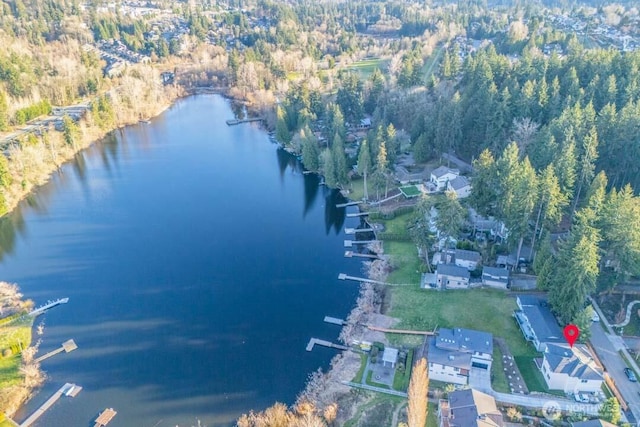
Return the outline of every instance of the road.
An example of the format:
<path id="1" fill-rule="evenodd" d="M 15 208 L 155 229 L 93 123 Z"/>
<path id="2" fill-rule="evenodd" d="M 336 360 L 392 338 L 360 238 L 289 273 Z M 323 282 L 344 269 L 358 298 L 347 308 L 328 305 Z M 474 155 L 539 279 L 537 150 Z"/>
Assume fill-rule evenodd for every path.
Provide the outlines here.
<path id="1" fill-rule="evenodd" d="M 640 384 L 629 381 L 624 372 L 624 368 L 627 366 L 618 351 L 623 345 L 619 337 L 610 335 L 604 331 L 603 326 L 598 323 L 594 323 L 591 327 L 592 336 L 590 341 L 600 359 L 604 365 L 608 374 L 612 377 L 620 392 L 626 401 L 635 419 L 640 421 Z"/>

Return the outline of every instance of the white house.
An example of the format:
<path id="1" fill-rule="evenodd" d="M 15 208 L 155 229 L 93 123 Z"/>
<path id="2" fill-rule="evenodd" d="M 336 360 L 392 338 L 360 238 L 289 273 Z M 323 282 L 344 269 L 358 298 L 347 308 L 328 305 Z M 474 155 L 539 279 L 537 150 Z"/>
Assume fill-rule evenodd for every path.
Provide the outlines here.
<path id="1" fill-rule="evenodd" d="M 515 311 L 514 315 L 519 326 L 526 340 L 531 341 L 537 351 L 544 351 L 548 344 L 558 344 L 565 343 L 566 341 L 555 317 L 551 312 L 545 299 L 530 295 L 520 295 L 515 299 L 519 309 Z"/>
<path id="2" fill-rule="evenodd" d="M 447 181 L 447 185 L 446 190 L 455 192 L 458 199 L 466 198 L 466 197 L 470 196 L 472 187 L 469 181 L 466 177 L 462 176 L 458 176 L 452 180 Z"/>
<path id="3" fill-rule="evenodd" d="M 441 264 L 437 266 L 436 273 L 436 287 L 439 289 L 456 289 L 467 288 L 469 287 L 470 273 L 466 268 L 458 266 L 454 264 Z"/>
<path id="4" fill-rule="evenodd" d="M 453 329 L 441 328 L 437 336 L 429 338 L 428 354 L 429 368 L 429 378 L 437 380 L 457 384 L 467 384 L 470 371 L 475 368 L 490 372 L 492 362 L 493 346 L 492 335 L 486 332 L 457 328 Z"/>
<path id="5" fill-rule="evenodd" d="M 473 389 L 466 389 L 464 390 L 459 390 L 449 393 L 447 401 L 443 399 L 439 401 L 438 412 L 439 427 L 501 427 L 505 424 L 501 413 L 498 409 L 494 398 L 489 395 Z"/>
<path id="6" fill-rule="evenodd" d="M 503 289 L 507 288 L 509 281 L 509 270 L 502 268 L 494 267 L 490 267 L 484 266 L 482 272 L 482 284 L 486 286 Z"/>
<path id="7" fill-rule="evenodd" d="M 543 375 L 549 389 L 554 390 L 560 390 L 566 393 L 574 394 L 584 392 L 600 392 L 603 381 L 603 373 L 602 368 L 597 365 L 594 360 L 588 349 L 585 345 L 577 344 L 572 347 L 567 344 L 548 344 L 544 353 L 542 359 L 536 359 L 536 363 Z"/>
<path id="8" fill-rule="evenodd" d="M 431 172 L 430 177 L 430 181 L 435 187 L 437 191 L 444 191 L 447 187 L 448 182 L 453 180 L 459 176 L 459 170 L 455 169 L 451 169 L 445 166 L 440 166 Z"/>

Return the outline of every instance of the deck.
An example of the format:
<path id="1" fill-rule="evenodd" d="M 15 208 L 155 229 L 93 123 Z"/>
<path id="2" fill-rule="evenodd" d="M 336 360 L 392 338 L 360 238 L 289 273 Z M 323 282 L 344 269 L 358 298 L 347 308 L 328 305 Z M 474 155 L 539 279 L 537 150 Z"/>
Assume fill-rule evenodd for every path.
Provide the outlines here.
<path id="1" fill-rule="evenodd" d="M 345 251 L 345 252 L 344 256 L 348 258 L 355 257 L 367 258 L 372 259 L 379 259 L 378 255 L 372 254 L 363 254 L 351 251 Z"/>
<path id="2" fill-rule="evenodd" d="M 345 248 L 349 248 L 355 245 L 362 245 L 372 243 L 377 243 L 380 241 L 376 240 L 345 240 L 344 242 L 344 246 Z"/>
<path id="3" fill-rule="evenodd" d="M 81 391 L 82 387 L 70 383 L 66 383 L 56 392 L 42 405 L 37 409 L 24 421 L 20 425 L 20 427 L 29 427 L 60 399 L 63 395 L 71 397 L 74 397 Z"/>
<path id="4" fill-rule="evenodd" d="M 368 283 L 383 285 L 388 285 L 388 283 L 365 278 L 356 277 L 352 276 L 342 273 L 340 273 L 338 277 L 339 280 L 349 280 Z"/>
<path id="5" fill-rule="evenodd" d="M 95 421 L 95 423 L 94 427 L 101 427 L 105 426 L 116 416 L 117 412 L 112 408 L 107 408 L 101 413 Z"/>
<path id="6" fill-rule="evenodd" d="M 254 122 L 263 120 L 263 118 L 259 117 L 253 117 L 255 118 L 235 119 L 226 120 L 226 124 L 229 126 L 238 125 L 244 123 Z"/>
<path id="7" fill-rule="evenodd" d="M 306 347 L 306 351 L 312 351 L 315 345 L 324 346 L 324 347 L 333 348 L 341 350 L 349 350 L 349 348 L 343 345 L 337 344 L 327 341 L 315 338 L 311 338 L 309 342 Z"/>
<path id="8" fill-rule="evenodd" d="M 51 357 L 64 351 L 64 352 L 68 353 L 78 348 L 76 344 L 72 338 L 62 344 L 61 347 L 45 354 L 35 359 L 35 362 L 39 363 Z"/>

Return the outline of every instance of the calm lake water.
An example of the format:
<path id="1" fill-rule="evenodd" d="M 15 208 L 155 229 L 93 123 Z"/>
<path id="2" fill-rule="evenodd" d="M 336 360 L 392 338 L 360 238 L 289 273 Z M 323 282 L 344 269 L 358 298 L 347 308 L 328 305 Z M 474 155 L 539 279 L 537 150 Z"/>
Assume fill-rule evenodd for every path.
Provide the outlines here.
<path id="1" fill-rule="evenodd" d="M 355 301 L 358 285 L 337 280 L 338 273 L 358 274 L 361 267 L 357 260 L 343 258 L 344 225 L 357 226 L 357 219 L 345 219 L 345 210 L 334 208 L 340 197 L 319 184 L 315 176 L 303 175 L 298 161 L 270 142 L 265 132 L 251 124 L 229 127 L 223 122 L 234 115 L 227 101 L 217 96 L 197 96 L 180 101 L 151 123 L 132 126 L 116 133 L 81 153 L 0 224 L 0 279 L 18 283 L 26 296 L 38 304 L 63 296 L 71 301 L 40 318 L 45 324 L 40 353 L 55 349 L 65 340 L 74 339 L 80 348 L 72 353 L 58 355 L 41 364 L 49 377 L 45 386 L 15 418 L 21 421 L 67 381 L 85 387 L 75 399 L 64 397 L 35 424 L 48 427 L 90 426 L 100 411 L 111 406 L 119 412 L 109 427 L 130 426 L 158 427 L 204 425 L 225 427 L 250 408 L 262 409 L 276 401 L 292 403 L 311 372 L 327 365 L 335 351 L 321 348 L 306 353 L 305 346 L 311 336 L 335 340 L 340 328 L 322 323 L 325 315 L 345 317 Z"/>

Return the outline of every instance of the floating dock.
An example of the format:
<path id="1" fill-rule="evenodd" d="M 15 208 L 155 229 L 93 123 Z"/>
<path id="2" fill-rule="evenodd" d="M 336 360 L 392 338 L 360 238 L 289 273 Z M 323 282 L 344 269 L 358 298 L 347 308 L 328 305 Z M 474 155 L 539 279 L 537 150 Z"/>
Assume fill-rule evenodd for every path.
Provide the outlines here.
<path id="1" fill-rule="evenodd" d="M 341 350 L 349 350 L 349 348 L 343 345 L 335 344 L 331 342 L 315 338 L 311 338 L 309 342 L 306 347 L 306 351 L 312 351 L 315 345 L 324 346 L 324 347 L 333 348 Z"/>
<path id="2" fill-rule="evenodd" d="M 64 351 L 64 352 L 68 353 L 78 348 L 76 343 L 71 339 L 63 343 L 61 347 L 57 349 L 47 353 L 35 359 L 35 362 L 39 363 L 51 357 Z"/>
<path id="3" fill-rule="evenodd" d="M 380 242 L 377 240 L 345 240 L 344 243 L 344 247 L 349 248 L 355 245 L 374 243 Z"/>
<path id="4" fill-rule="evenodd" d="M 103 427 L 105 426 L 116 416 L 117 412 L 112 408 L 107 408 L 101 413 L 95 421 L 95 423 L 94 427 Z"/>
<path id="5" fill-rule="evenodd" d="M 374 254 L 363 254 L 351 251 L 345 251 L 345 252 L 344 256 L 349 258 L 354 257 L 368 258 L 372 259 L 376 259 L 380 258 L 376 255 Z"/>
<path id="6" fill-rule="evenodd" d="M 25 421 L 20 424 L 20 427 L 28 427 L 32 425 L 39 418 L 64 395 L 70 397 L 74 397 L 81 391 L 82 387 L 69 383 L 67 383 L 63 386 L 56 392 L 41 406 L 28 417 Z"/>
<path id="7" fill-rule="evenodd" d="M 348 275 L 343 273 L 340 273 L 338 277 L 339 280 L 349 280 L 368 283 L 375 284 L 384 285 L 388 285 L 388 283 L 383 282 L 370 279 L 351 276 Z"/>
<path id="8" fill-rule="evenodd" d="M 70 298 L 63 298 L 53 301 L 49 301 L 44 305 L 37 308 L 28 313 L 31 316 L 37 316 L 45 312 L 50 309 L 55 307 L 59 305 L 68 303 L 69 299 Z"/>
<path id="9" fill-rule="evenodd" d="M 359 204 L 363 202 L 357 201 L 351 201 L 353 202 L 349 202 L 340 204 L 336 204 L 336 208 L 341 208 L 350 206 L 354 206 Z"/>
<path id="10" fill-rule="evenodd" d="M 358 212 L 356 213 L 348 213 L 347 212 L 346 217 L 352 218 L 353 217 L 368 216 L 369 214 L 369 212 Z"/>
<path id="11" fill-rule="evenodd" d="M 260 121 L 264 120 L 262 119 L 264 118 L 256 117 L 254 118 L 238 119 L 234 119 L 226 120 L 226 124 L 229 126 L 238 125 L 244 123 Z"/>
<path id="12" fill-rule="evenodd" d="M 324 317 L 324 322 L 333 324 L 337 325 L 342 326 L 347 324 L 347 322 L 342 319 L 327 316 Z"/>
<path id="13" fill-rule="evenodd" d="M 376 231 L 372 228 L 356 229 L 358 228 L 345 228 L 345 234 L 349 234 L 348 235 L 352 234 L 369 232 L 373 232 Z"/>

